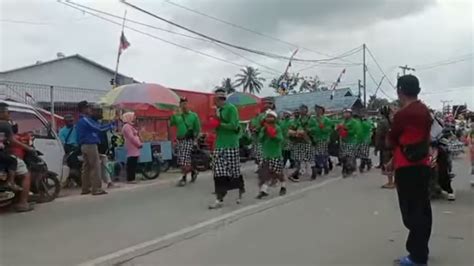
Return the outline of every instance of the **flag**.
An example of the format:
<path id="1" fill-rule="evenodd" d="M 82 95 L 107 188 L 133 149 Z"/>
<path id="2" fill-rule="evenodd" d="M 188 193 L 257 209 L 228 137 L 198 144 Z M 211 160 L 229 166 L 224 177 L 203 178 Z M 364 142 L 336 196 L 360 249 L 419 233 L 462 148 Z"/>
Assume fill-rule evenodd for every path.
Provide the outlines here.
<path id="1" fill-rule="evenodd" d="M 119 54 L 120 54 L 130 46 L 130 44 L 125 36 L 123 31 L 122 31 L 120 39 L 119 50 Z"/>

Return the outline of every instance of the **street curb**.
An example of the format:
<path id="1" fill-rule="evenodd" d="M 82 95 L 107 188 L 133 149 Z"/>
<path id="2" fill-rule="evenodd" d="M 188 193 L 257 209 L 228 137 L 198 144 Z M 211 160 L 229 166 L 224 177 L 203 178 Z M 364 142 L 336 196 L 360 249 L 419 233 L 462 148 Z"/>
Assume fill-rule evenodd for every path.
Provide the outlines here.
<path id="1" fill-rule="evenodd" d="M 160 237 L 155 239 L 120 250 L 98 258 L 79 264 L 79 266 L 104 266 L 119 265 L 127 262 L 135 258 L 170 246 L 187 239 L 190 239 L 214 229 L 227 225 L 247 216 L 262 212 L 271 208 L 285 204 L 300 198 L 306 193 L 342 179 L 342 177 L 328 179 L 324 181 L 293 192 L 283 197 L 278 197 L 251 205 L 242 208 L 197 224 Z"/>

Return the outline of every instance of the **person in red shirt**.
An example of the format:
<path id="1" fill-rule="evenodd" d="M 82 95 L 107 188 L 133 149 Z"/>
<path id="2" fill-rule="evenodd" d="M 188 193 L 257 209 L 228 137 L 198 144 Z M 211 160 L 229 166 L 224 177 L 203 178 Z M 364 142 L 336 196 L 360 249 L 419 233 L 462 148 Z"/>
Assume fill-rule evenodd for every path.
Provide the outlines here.
<path id="1" fill-rule="evenodd" d="M 399 264 L 404 266 L 421 265 L 427 265 L 429 250 L 428 245 L 432 227 L 432 213 L 429 192 L 430 173 L 429 160 L 429 144 L 431 139 L 430 134 L 432 119 L 429 109 L 417 98 L 420 91 L 419 80 L 412 74 L 399 77 L 397 84 L 397 95 L 402 106 L 395 114 L 391 122 L 391 127 L 388 138 L 390 144 L 393 148 L 393 157 L 392 166 L 395 172 L 395 180 L 403 223 L 409 231 L 406 247 L 409 255 L 400 259 Z"/>

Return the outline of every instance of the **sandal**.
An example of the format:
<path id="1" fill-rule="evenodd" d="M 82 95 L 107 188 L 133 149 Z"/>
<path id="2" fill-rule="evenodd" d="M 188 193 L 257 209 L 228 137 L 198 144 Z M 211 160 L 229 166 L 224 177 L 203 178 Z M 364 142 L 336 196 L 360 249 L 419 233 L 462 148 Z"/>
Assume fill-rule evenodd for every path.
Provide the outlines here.
<path id="1" fill-rule="evenodd" d="M 396 187 L 395 184 L 387 184 L 389 183 L 385 184 L 382 186 L 380 187 L 383 189 L 394 189 Z"/>
<path id="2" fill-rule="evenodd" d="M 17 212 L 28 212 L 34 210 L 34 209 L 33 205 L 27 203 L 25 204 L 18 204 L 14 206 L 14 210 Z"/>

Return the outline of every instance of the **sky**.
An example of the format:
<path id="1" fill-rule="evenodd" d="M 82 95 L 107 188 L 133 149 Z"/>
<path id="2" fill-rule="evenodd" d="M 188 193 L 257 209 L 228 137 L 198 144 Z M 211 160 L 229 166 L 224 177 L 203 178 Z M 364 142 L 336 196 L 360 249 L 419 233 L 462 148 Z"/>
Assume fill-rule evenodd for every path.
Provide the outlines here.
<path id="1" fill-rule="evenodd" d="M 252 49 L 285 56 L 289 56 L 298 47 L 297 59 L 328 59 L 366 44 L 376 61 L 367 53 L 367 94 L 372 96 L 382 76 L 387 75 L 377 93 L 379 97 L 397 98 L 391 83 L 395 84 L 400 65 L 407 65 L 416 69 L 413 73 L 419 77 L 422 89 L 422 99 L 434 108 L 440 108 L 442 100 L 450 100 L 452 104 L 467 104 L 474 109 L 473 54 L 473 1 L 467 0 L 224 0 L 126 0 L 131 3 L 174 22 L 226 42 Z M 114 69 L 121 27 L 60 3 L 55 0 L 0 0 L 0 71 L 53 59 L 59 51 L 66 55 L 79 54 Z M 125 34 L 131 45 L 122 55 L 119 72 L 140 81 L 158 83 L 169 87 L 209 92 L 225 78 L 232 78 L 246 65 L 257 67 L 266 80 L 262 96 L 272 95 L 273 90 L 267 86 L 270 80 L 284 71 L 287 61 L 263 56 L 220 46 L 212 43 L 126 22 L 126 26 L 143 32 L 141 33 L 125 28 Z M 317 76 L 329 85 L 335 81 L 342 70 L 347 69 L 341 80 L 340 87 L 350 86 L 356 93 L 358 80 L 362 79 L 363 69 L 362 64 L 363 56 L 361 51 L 341 60 L 331 61 L 334 65 L 327 65 L 293 62 L 290 72 L 299 72 L 304 76 Z M 72 1 L 120 16 L 127 10 L 127 19 L 143 22 L 154 27 L 187 35 L 194 35 L 124 5 L 118 0 Z M 212 16 L 236 25 L 231 26 L 202 15 Z M 181 7 L 198 10 L 201 14 L 196 14 Z M 121 20 L 112 18 L 116 23 L 121 24 Z M 203 56 L 202 52 L 213 57 Z M 251 30 L 246 31 L 236 26 Z"/>

